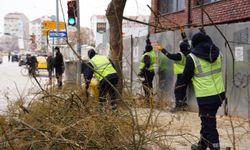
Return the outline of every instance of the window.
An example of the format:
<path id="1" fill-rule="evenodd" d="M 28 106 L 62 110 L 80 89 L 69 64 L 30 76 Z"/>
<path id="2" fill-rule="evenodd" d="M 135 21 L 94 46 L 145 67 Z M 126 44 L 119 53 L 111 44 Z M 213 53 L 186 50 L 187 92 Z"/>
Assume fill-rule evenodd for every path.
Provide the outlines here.
<path id="1" fill-rule="evenodd" d="M 185 0 L 158 0 L 158 9 L 161 14 L 174 12 L 183 10 L 184 8 Z"/>
<path id="2" fill-rule="evenodd" d="M 203 0 L 203 5 L 204 4 L 213 3 L 214 2 L 221 1 L 219 0 Z M 196 0 L 196 5 L 200 5 L 202 1 L 202 0 Z"/>

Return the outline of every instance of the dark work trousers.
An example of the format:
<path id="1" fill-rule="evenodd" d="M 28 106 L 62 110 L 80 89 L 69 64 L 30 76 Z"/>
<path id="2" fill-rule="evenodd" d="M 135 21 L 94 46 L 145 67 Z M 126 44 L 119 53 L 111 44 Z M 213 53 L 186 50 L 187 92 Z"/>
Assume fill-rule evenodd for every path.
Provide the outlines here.
<path id="1" fill-rule="evenodd" d="M 100 82 L 100 92 L 99 99 L 100 105 L 104 105 L 104 104 L 106 101 L 106 95 L 109 93 L 111 101 L 112 102 L 110 102 L 113 109 L 113 106 L 116 107 L 115 105 L 116 105 L 118 100 L 117 97 L 117 93 L 115 89 L 113 88 L 114 86 L 116 88 L 116 87 L 118 83 L 118 75 L 116 74 L 111 74 L 105 77 L 107 79 L 102 79 Z M 110 83 L 112 84 L 111 86 Z M 112 88 L 112 86 L 113 84 L 113 86 Z"/>
<path id="2" fill-rule="evenodd" d="M 175 85 L 174 93 L 175 95 L 176 107 L 185 105 L 187 100 L 186 94 L 187 86 L 186 84 L 181 84 L 184 82 L 181 82 L 181 78 L 182 74 L 178 74 L 177 77 Z"/>
<path id="3" fill-rule="evenodd" d="M 56 75 L 58 87 L 62 87 L 62 73 L 61 72 L 57 72 L 56 70 Z"/>
<path id="4" fill-rule="evenodd" d="M 199 108 L 199 116 L 201 120 L 201 128 L 200 133 L 201 137 L 199 142 L 199 146 L 200 146 L 202 150 L 204 149 L 204 150 L 208 147 L 212 150 L 218 150 L 220 146 L 219 145 L 219 136 L 216 125 L 216 114 L 221 104 L 220 102 L 217 103 L 200 105 Z"/>
<path id="5" fill-rule="evenodd" d="M 144 74 L 145 80 L 141 83 L 143 83 L 143 87 L 145 94 L 145 98 L 148 103 L 149 101 L 150 95 L 154 94 L 153 93 L 152 89 L 153 87 L 153 82 L 152 84 L 153 80 L 155 74 L 154 71 L 145 71 Z"/>

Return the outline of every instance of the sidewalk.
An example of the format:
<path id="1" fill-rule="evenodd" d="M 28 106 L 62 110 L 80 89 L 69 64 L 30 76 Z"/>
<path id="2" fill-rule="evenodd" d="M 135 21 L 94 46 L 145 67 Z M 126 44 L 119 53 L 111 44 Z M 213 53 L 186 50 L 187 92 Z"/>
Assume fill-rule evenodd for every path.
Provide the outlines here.
<path id="1" fill-rule="evenodd" d="M 163 137 L 158 141 L 172 149 L 181 150 L 190 150 L 191 144 L 197 142 L 199 137 L 200 125 L 200 120 L 197 113 L 191 112 L 179 112 L 175 114 L 169 113 L 171 112 L 155 110 L 152 116 L 152 120 L 153 126 L 149 129 L 155 132 L 148 131 L 150 136 L 153 134 L 157 134 L 158 137 L 161 136 Z M 239 118 L 231 118 L 232 122 L 232 126 L 229 117 L 221 116 L 217 116 L 217 125 L 220 138 L 221 149 L 225 149 L 227 147 L 231 147 L 231 150 L 233 149 L 232 139 L 233 139 L 232 129 L 234 129 L 235 135 L 235 142 L 236 150 L 249 150 L 250 144 L 250 130 L 249 125 L 247 121 Z M 139 115 L 141 120 L 145 123 L 145 115 L 149 113 L 149 109 L 138 109 Z M 152 147 L 152 149 L 158 149 L 153 147 Z"/>

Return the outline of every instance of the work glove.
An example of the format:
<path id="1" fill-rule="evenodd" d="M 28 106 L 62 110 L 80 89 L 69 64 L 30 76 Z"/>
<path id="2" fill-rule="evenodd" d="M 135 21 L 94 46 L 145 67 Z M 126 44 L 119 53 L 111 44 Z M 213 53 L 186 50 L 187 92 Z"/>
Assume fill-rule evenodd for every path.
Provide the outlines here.
<path id="1" fill-rule="evenodd" d="M 144 77 L 144 75 L 142 71 L 141 70 L 138 74 L 139 77 Z"/>
<path id="2" fill-rule="evenodd" d="M 168 55 L 169 53 L 164 47 L 161 51 L 164 55 Z"/>
<path id="3" fill-rule="evenodd" d="M 190 46 L 188 42 L 189 41 L 182 41 L 179 46 L 181 51 L 186 51 L 190 50 Z"/>
<path id="4" fill-rule="evenodd" d="M 146 42 L 147 45 L 151 45 L 151 43 L 150 39 L 147 39 Z"/>
<path id="5" fill-rule="evenodd" d="M 145 81 L 145 79 L 143 71 L 140 71 L 138 74 L 138 79 L 141 81 Z"/>
<path id="6" fill-rule="evenodd" d="M 183 41 L 189 42 L 188 41 L 188 40 L 185 32 L 181 32 L 181 34 Z"/>

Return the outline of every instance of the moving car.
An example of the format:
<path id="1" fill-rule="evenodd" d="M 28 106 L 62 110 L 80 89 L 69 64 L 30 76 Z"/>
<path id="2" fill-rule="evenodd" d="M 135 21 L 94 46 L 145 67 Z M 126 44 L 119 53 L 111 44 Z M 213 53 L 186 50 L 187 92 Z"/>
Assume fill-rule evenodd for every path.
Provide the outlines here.
<path id="1" fill-rule="evenodd" d="M 37 56 L 38 65 L 37 68 L 40 69 L 47 69 L 47 64 L 46 57 L 42 56 Z"/>

